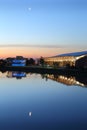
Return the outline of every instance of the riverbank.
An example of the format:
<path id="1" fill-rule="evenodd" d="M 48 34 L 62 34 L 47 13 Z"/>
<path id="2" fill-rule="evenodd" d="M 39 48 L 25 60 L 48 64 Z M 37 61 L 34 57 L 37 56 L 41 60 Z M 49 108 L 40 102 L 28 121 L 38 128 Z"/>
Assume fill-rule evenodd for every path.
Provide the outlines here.
<path id="1" fill-rule="evenodd" d="M 7 67 L 2 67 L 1 66 L 0 71 L 4 72 L 5 71 L 16 71 L 29 72 L 33 73 L 48 74 L 62 74 L 60 75 L 64 74 L 65 76 L 65 74 L 70 75 L 76 75 L 74 74 L 79 75 L 87 74 L 87 69 L 85 70 L 78 69 L 64 68 L 56 68 L 46 67 L 36 66 L 32 66 L 18 67 L 13 67 L 9 66 Z"/>

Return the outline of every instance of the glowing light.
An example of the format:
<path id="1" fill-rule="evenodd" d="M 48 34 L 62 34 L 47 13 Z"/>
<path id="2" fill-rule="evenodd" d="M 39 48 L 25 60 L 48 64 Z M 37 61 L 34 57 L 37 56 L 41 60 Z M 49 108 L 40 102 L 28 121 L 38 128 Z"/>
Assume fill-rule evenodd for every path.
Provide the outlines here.
<path id="1" fill-rule="evenodd" d="M 29 116 L 31 117 L 32 116 L 32 112 L 29 112 Z"/>
<path id="2" fill-rule="evenodd" d="M 29 6 L 28 10 L 31 11 L 31 8 Z"/>

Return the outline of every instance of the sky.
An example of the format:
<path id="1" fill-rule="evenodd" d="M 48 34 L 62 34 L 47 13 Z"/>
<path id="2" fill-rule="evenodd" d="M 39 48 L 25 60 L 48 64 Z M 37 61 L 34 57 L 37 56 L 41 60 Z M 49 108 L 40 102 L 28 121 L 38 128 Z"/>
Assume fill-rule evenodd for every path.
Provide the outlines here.
<path id="1" fill-rule="evenodd" d="M 87 50 L 87 1 L 85 0 L 0 0 L 0 57 L 6 57 L 11 56 L 22 55 L 26 57 L 38 57 L 42 56 L 46 57 L 49 56 L 53 56 L 59 54 L 70 52 L 81 51 Z"/>

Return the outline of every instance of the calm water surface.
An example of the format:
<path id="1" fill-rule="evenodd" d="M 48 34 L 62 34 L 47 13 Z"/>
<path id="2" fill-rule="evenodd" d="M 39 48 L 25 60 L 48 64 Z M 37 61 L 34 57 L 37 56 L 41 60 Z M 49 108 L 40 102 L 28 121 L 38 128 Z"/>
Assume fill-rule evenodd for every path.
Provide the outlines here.
<path id="1" fill-rule="evenodd" d="M 3 73 L 0 72 L 0 130 L 81 130 L 87 130 L 87 94 L 86 81 L 83 80 L 82 82 L 79 81 L 74 77 L 59 76 L 49 75 L 31 74 L 29 73 L 25 75 L 21 74 L 21 78 L 15 74 L 11 72 L 7 72 Z M 85 86 L 84 84 L 85 81 Z"/>

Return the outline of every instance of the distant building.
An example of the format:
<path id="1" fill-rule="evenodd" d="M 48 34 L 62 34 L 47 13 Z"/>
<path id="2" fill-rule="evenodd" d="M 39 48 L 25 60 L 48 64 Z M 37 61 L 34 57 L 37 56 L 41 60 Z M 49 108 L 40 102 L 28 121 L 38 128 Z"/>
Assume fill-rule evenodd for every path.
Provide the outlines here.
<path id="1" fill-rule="evenodd" d="M 26 61 L 27 59 L 21 56 L 15 56 L 17 57 L 12 57 L 14 58 L 10 57 L 5 59 L 6 63 L 6 66 L 26 66 Z"/>
<path id="2" fill-rule="evenodd" d="M 45 63 L 51 66 L 60 67 L 76 67 L 76 62 L 81 59 L 82 60 L 86 55 L 87 57 L 87 51 L 81 51 L 83 52 L 79 52 L 71 53 L 63 54 L 51 57 L 48 57 L 44 58 Z"/>
<path id="3" fill-rule="evenodd" d="M 87 55 L 81 58 L 76 61 L 75 66 L 78 68 L 82 68 L 87 69 Z"/>
<path id="4" fill-rule="evenodd" d="M 12 60 L 12 65 L 10 66 L 26 66 L 26 59 L 24 57 L 20 56 L 16 56 L 16 58 Z"/>

